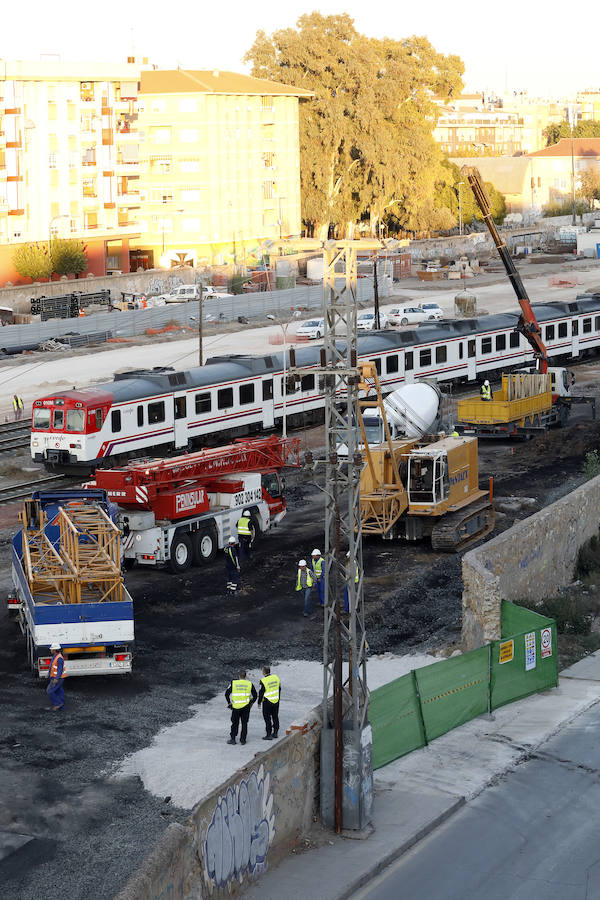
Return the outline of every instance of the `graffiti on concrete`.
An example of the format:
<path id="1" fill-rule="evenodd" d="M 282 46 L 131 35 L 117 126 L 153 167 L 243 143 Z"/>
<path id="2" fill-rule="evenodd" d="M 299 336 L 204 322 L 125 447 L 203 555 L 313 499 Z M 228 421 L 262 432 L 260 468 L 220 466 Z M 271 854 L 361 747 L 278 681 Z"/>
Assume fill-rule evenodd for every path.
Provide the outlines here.
<path id="1" fill-rule="evenodd" d="M 157 276 L 152 277 L 148 283 L 147 293 L 154 294 L 166 293 L 173 290 L 180 285 L 183 284 L 182 279 L 176 275 L 170 275 L 165 277 Z"/>
<path id="2" fill-rule="evenodd" d="M 259 770 L 228 789 L 225 795 L 219 798 L 206 833 L 206 837 L 202 847 L 204 877 L 210 891 L 230 885 L 237 880 L 240 884 L 246 876 L 256 876 L 266 868 L 267 853 L 275 835 L 275 819 L 273 811 L 273 796 L 270 790 L 270 776 L 261 765 Z"/>

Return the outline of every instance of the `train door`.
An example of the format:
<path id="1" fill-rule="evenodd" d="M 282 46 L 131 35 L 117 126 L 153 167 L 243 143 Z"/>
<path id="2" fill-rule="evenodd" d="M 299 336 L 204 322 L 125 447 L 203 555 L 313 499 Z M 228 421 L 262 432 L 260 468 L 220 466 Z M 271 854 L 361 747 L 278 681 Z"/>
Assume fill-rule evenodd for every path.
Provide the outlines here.
<path id="1" fill-rule="evenodd" d="M 573 316 L 572 323 L 572 356 L 575 357 L 579 356 L 579 320 Z"/>
<path id="2" fill-rule="evenodd" d="M 468 381 L 475 381 L 477 377 L 476 341 L 476 339 L 474 338 L 460 343 L 466 343 L 467 359 L 467 377 Z"/>
<path id="3" fill-rule="evenodd" d="M 175 394 L 173 399 L 174 405 L 174 442 L 175 448 L 187 447 L 188 439 L 187 416 L 187 401 L 186 392 L 179 394 Z"/>
<path id="4" fill-rule="evenodd" d="M 263 428 L 269 429 L 274 427 L 274 408 L 273 385 L 273 377 L 268 377 L 262 380 L 262 406 Z"/>

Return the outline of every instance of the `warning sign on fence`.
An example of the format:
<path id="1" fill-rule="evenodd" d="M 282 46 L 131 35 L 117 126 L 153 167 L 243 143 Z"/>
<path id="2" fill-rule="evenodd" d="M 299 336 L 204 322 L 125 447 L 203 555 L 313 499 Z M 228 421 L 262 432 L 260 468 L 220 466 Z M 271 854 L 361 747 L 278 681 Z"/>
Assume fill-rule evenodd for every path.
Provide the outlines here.
<path id="1" fill-rule="evenodd" d="M 531 632 L 524 635 L 525 647 L 525 670 L 530 671 L 536 667 L 536 649 L 535 632 Z"/>
<path id="2" fill-rule="evenodd" d="M 511 640 L 500 643 L 499 648 L 499 663 L 501 664 L 509 662 L 513 660 L 514 656 L 514 640 Z"/>
<path id="3" fill-rule="evenodd" d="M 552 655 L 552 632 L 551 628 L 545 628 L 541 630 L 541 654 L 542 658 L 548 657 Z"/>

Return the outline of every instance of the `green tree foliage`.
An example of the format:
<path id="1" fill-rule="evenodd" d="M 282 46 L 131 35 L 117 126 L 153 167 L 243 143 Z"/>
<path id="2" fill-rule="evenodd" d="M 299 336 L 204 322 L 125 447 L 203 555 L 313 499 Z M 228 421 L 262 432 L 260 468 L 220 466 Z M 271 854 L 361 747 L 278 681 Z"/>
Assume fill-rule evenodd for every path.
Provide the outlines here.
<path id="1" fill-rule="evenodd" d="M 450 218 L 447 209 L 435 206 L 434 193 L 437 180 L 444 177 L 441 168 L 442 156 L 431 136 L 437 112 L 431 96 L 446 98 L 461 91 L 464 66 L 458 57 L 439 55 L 424 37 L 413 37 L 399 41 L 370 39 L 358 33 L 348 14 L 325 16 L 315 12 L 299 17 L 296 29 L 288 28 L 269 36 L 260 30 L 245 60 L 252 63 L 254 76 L 286 83 L 311 91 L 315 97 L 300 104 L 301 184 L 304 220 L 323 235 L 332 224 L 343 234 L 349 222 L 368 216 L 373 234 L 382 220 L 393 218 L 402 229 L 447 228 Z"/>
<path id="2" fill-rule="evenodd" d="M 570 138 L 571 132 L 569 123 L 566 119 L 558 123 L 551 124 L 544 129 L 543 134 L 546 140 L 546 146 L 550 146 L 557 143 L 562 138 Z M 576 124 L 573 130 L 573 136 L 576 138 L 595 138 L 600 137 L 600 122 L 586 120 Z"/>
<path id="3" fill-rule="evenodd" d="M 588 168 L 580 172 L 578 177 L 579 181 L 579 187 L 577 191 L 577 197 L 583 200 L 589 208 L 593 208 L 595 200 L 600 200 L 600 168 L 596 165 Z"/>
<path id="4" fill-rule="evenodd" d="M 87 270 L 88 266 L 88 262 L 83 243 L 79 240 L 54 238 L 51 242 L 50 247 L 50 256 L 52 261 L 53 271 L 60 275 L 73 275 L 78 276 Z"/>
<path id="5" fill-rule="evenodd" d="M 49 278 L 53 271 L 52 261 L 48 253 L 47 246 L 34 243 L 28 243 L 18 247 L 13 254 L 12 260 L 16 270 L 23 277 L 29 277 L 34 281 L 44 278 Z"/>
<path id="6" fill-rule="evenodd" d="M 459 190 L 463 224 L 470 225 L 476 219 L 482 221 L 482 216 L 467 180 L 461 176 L 459 167 L 455 164 L 446 159 L 441 164 L 441 175 L 436 182 L 434 198 L 436 210 L 447 210 L 455 225 L 459 220 Z M 506 206 L 504 196 L 489 182 L 484 182 L 490 198 L 492 212 L 492 216 L 497 223 L 501 223 L 506 215 Z M 462 187 L 458 187 L 462 181 Z"/>

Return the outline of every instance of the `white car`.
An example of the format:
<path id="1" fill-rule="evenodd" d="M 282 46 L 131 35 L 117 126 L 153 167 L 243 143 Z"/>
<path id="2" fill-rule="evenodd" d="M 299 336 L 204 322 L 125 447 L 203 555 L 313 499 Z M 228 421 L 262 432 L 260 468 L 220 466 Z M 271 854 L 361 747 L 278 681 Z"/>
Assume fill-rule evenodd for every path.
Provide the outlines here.
<path id="1" fill-rule="evenodd" d="M 441 319 L 444 317 L 444 313 L 440 306 L 436 303 L 421 303 L 419 305 L 422 311 L 427 314 L 427 319 Z"/>
<path id="2" fill-rule="evenodd" d="M 320 339 L 324 333 L 324 318 L 317 318 L 306 321 L 300 324 L 297 330 L 296 335 L 297 338 Z"/>
<path id="3" fill-rule="evenodd" d="M 209 285 L 203 288 L 202 296 L 203 300 L 211 299 L 215 299 L 220 300 L 234 297 L 235 295 L 219 289 L 213 286 Z"/>
<path id="4" fill-rule="evenodd" d="M 374 330 L 376 326 L 375 323 L 375 313 L 372 311 L 359 314 L 357 318 L 357 329 L 360 331 L 367 331 Z M 388 317 L 382 312 L 380 312 L 380 326 L 382 330 L 388 326 Z"/>
<path id="5" fill-rule="evenodd" d="M 411 324 L 416 324 L 427 321 L 429 319 L 441 318 L 443 314 L 439 310 L 439 315 L 423 310 L 420 306 L 405 305 L 395 307 L 389 311 L 388 316 L 389 324 L 405 326 Z"/>

